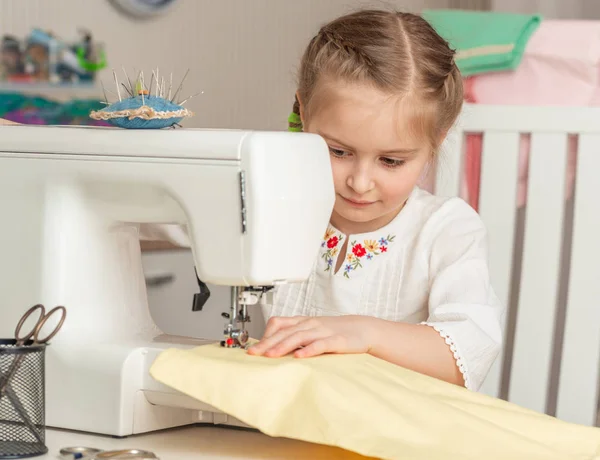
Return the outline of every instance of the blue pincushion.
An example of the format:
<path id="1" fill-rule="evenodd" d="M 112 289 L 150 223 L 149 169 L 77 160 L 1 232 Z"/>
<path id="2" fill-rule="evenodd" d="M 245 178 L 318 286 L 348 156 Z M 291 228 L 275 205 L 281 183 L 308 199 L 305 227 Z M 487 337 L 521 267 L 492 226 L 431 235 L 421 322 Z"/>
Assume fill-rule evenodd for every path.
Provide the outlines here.
<path id="1" fill-rule="evenodd" d="M 130 83 L 128 87 L 122 84 L 130 97 L 121 98 L 118 83 L 115 79 L 119 101 L 108 105 L 104 109 L 90 112 L 90 118 L 97 120 L 103 120 L 115 126 L 128 129 L 159 129 L 176 126 L 186 117 L 194 116 L 191 111 L 183 107 L 183 103 L 177 103 L 173 102 L 181 86 L 176 92 L 172 99 L 164 98 L 164 85 L 157 85 L 156 95 L 152 95 L 152 81 L 149 90 L 144 87 L 143 74 L 141 80 L 136 81 L 135 88 Z M 169 98 L 171 91 L 169 87 Z"/>

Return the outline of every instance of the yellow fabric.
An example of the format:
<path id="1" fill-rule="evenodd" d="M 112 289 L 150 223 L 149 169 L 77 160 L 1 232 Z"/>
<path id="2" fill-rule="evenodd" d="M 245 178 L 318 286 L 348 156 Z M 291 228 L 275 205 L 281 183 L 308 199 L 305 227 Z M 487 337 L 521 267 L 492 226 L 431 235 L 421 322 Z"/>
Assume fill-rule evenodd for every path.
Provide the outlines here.
<path id="1" fill-rule="evenodd" d="M 248 355 L 244 350 L 222 348 L 217 343 L 188 350 L 170 349 L 160 354 L 149 371 L 155 379 L 183 393 L 213 406 L 271 436 L 292 438 L 315 443 L 335 446 L 367 456 L 388 459 L 433 460 L 587 460 L 600 459 L 600 429 L 571 424 L 407 370 L 368 355 L 327 355 L 306 359 L 287 357 L 275 359 Z"/>

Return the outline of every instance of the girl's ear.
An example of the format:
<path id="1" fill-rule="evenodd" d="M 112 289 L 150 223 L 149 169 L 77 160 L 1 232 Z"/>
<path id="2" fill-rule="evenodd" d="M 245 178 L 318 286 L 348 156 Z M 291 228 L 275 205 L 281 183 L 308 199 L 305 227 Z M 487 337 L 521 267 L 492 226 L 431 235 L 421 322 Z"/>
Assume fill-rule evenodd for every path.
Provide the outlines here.
<path id="1" fill-rule="evenodd" d="M 449 132 L 450 131 L 446 130 L 441 135 L 438 141 L 438 146 L 440 146 L 444 143 Z"/>

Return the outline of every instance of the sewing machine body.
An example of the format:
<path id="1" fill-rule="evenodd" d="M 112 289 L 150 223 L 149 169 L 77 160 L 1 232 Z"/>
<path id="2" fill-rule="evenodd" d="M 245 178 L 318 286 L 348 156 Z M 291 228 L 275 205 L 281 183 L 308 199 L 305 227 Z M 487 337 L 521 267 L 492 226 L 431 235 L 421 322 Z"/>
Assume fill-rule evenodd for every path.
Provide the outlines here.
<path id="1" fill-rule="evenodd" d="M 203 337 L 174 337 L 163 333 L 149 312 L 139 244 L 139 225 L 168 223 L 186 226 L 198 276 L 203 282 L 221 287 L 269 286 L 305 280 L 313 266 L 335 200 L 327 146 L 319 136 L 298 133 L 184 129 L 161 131 L 134 131 L 109 128 L 8 126 L 0 129 L 0 209 L 4 224 L 0 233 L 0 337 L 11 337 L 18 318 L 31 304 L 64 305 L 68 312 L 64 327 L 48 348 L 46 358 L 46 421 L 48 426 L 121 436 L 203 421 L 215 421 L 211 409 L 153 381 L 147 372 L 154 358 L 166 347 L 192 347 L 202 343 Z M 219 309 L 229 311 L 230 302 Z M 210 300 L 205 308 L 215 308 Z M 249 313 L 260 315 L 258 308 Z"/>

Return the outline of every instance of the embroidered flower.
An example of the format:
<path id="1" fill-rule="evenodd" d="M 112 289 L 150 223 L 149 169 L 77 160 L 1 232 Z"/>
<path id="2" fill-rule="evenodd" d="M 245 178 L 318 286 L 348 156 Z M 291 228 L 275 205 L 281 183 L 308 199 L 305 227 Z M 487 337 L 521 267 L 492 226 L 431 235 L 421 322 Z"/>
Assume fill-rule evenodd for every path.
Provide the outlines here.
<path id="1" fill-rule="evenodd" d="M 363 267 L 361 260 L 363 258 L 369 261 L 379 255 L 388 251 L 389 244 L 393 242 L 395 238 L 395 235 L 389 235 L 386 237 L 381 237 L 378 241 L 372 240 L 365 240 L 361 243 L 357 243 L 356 241 L 351 242 L 351 249 L 346 258 L 348 264 L 345 265 L 343 274 L 346 278 L 350 278 L 350 273 L 355 270 Z"/>
<path id="2" fill-rule="evenodd" d="M 366 253 L 366 251 L 364 247 L 360 244 L 357 244 L 353 243 L 352 251 L 355 256 L 359 258 L 363 257 Z"/>
<path id="3" fill-rule="evenodd" d="M 334 234 L 335 233 L 333 229 L 330 227 L 328 227 L 324 236 L 324 241 L 328 241 Z"/>
<path id="4" fill-rule="evenodd" d="M 339 238 L 337 236 L 333 236 L 327 240 L 327 247 L 330 249 L 335 248 L 339 242 Z"/>
<path id="5" fill-rule="evenodd" d="M 334 234 L 334 230 L 329 226 L 324 236 L 324 240 L 321 247 L 327 247 L 327 251 L 326 251 L 321 255 L 325 259 L 326 265 L 325 271 L 329 271 L 333 265 L 334 259 L 339 252 L 339 246 L 340 242 L 344 239 L 343 235 L 338 236 Z"/>
<path id="6" fill-rule="evenodd" d="M 395 237 L 395 235 L 389 235 L 385 238 L 380 238 L 379 243 L 382 246 L 387 246 L 389 243 L 394 241 Z"/>
<path id="7" fill-rule="evenodd" d="M 372 252 L 376 252 L 379 248 L 379 244 L 377 241 L 373 240 L 365 240 L 364 244 L 367 251 Z"/>

